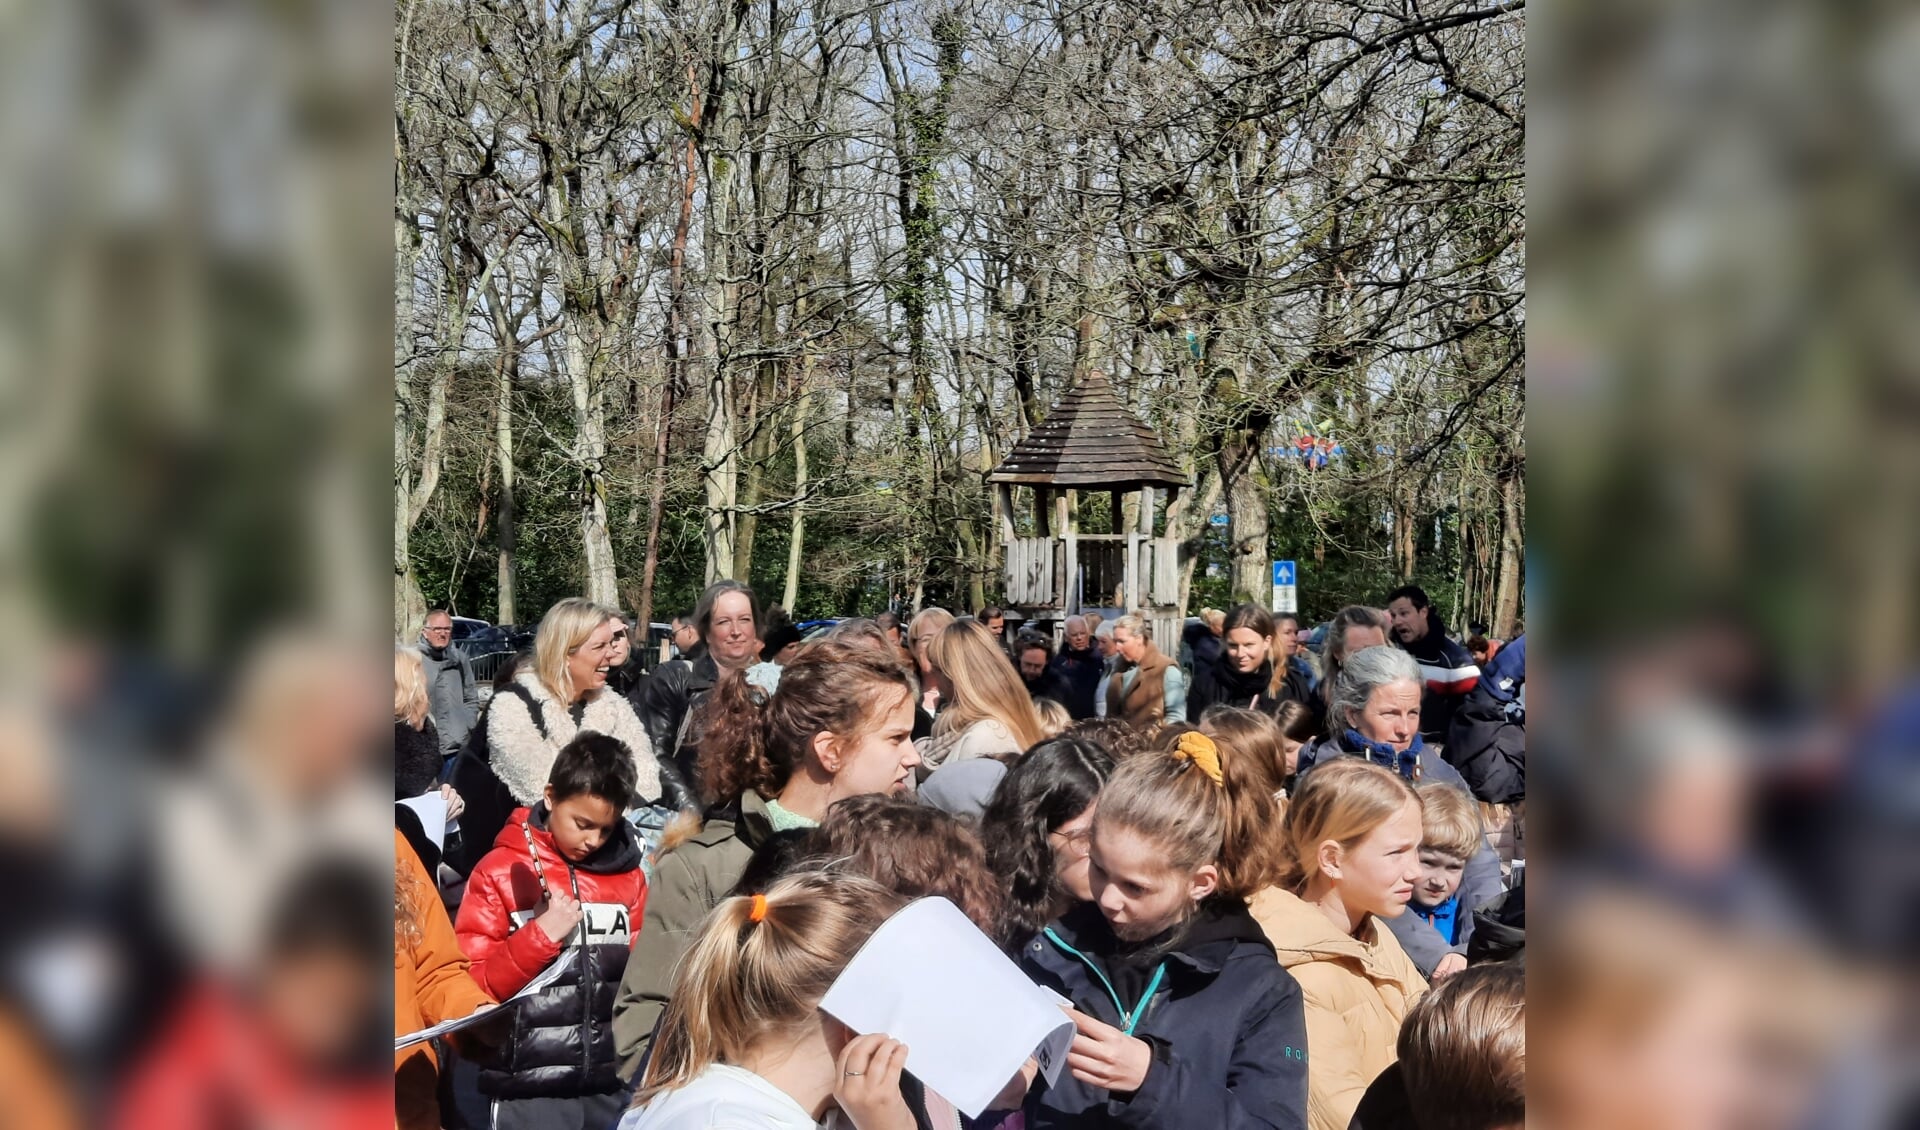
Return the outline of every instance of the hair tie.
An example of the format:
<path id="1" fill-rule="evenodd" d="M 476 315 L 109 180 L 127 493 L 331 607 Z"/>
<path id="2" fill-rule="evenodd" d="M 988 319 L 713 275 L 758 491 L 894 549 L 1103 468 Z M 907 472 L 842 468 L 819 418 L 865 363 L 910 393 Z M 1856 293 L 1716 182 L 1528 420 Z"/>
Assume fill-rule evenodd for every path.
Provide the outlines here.
<path id="1" fill-rule="evenodd" d="M 1171 753 L 1176 761 L 1188 761 L 1195 765 L 1218 787 L 1225 787 L 1218 746 L 1211 738 L 1197 731 L 1189 731 L 1181 735 Z"/>
<path id="2" fill-rule="evenodd" d="M 756 893 L 752 897 L 749 918 L 750 923 L 758 924 L 764 920 L 768 907 L 768 902 L 765 894 Z"/>

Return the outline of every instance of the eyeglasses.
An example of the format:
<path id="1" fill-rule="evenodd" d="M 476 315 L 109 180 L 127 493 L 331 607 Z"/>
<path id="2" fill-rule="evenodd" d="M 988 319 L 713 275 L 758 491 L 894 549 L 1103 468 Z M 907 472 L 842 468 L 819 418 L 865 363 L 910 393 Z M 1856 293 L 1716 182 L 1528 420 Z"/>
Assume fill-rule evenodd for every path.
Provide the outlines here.
<path id="1" fill-rule="evenodd" d="M 429 626 L 424 629 L 425 633 L 433 634 L 448 633 L 452 632 L 452 627 L 450 626 Z"/>

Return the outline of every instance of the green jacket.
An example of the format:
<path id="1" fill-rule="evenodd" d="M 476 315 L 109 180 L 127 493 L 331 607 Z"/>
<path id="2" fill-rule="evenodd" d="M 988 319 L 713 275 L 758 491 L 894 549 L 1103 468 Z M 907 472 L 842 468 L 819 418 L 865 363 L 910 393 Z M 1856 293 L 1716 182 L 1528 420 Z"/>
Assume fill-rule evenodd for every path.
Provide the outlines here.
<path id="1" fill-rule="evenodd" d="M 625 969 L 614 1007 L 613 1028 L 622 1079 L 631 1081 L 649 1049 L 654 1029 L 670 995 L 677 963 L 690 947 L 710 910 L 725 898 L 747 866 L 756 848 L 772 834 L 764 799 L 749 788 L 741 800 L 738 820 L 710 817 L 701 829 L 659 857 L 649 887 L 642 926 Z"/>

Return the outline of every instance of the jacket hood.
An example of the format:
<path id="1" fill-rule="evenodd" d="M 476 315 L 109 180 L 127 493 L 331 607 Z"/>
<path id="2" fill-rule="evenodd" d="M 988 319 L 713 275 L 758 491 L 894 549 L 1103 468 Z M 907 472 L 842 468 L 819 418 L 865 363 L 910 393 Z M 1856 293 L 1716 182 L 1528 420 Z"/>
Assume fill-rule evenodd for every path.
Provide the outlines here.
<path id="1" fill-rule="evenodd" d="M 1358 938 L 1345 934 L 1317 907 L 1282 889 L 1270 888 L 1255 895 L 1248 907 L 1251 915 L 1263 929 L 1281 965 L 1286 968 L 1324 961 L 1344 963 L 1375 979 L 1392 981 L 1398 979 L 1395 970 L 1379 956 L 1384 944 L 1397 945 L 1379 918 L 1370 915 Z"/>
<path id="2" fill-rule="evenodd" d="M 644 858 L 644 852 L 631 824 L 623 818 L 617 820 L 607 841 L 583 861 L 574 862 L 563 859 L 548 826 L 549 811 L 543 800 L 534 806 L 516 808 L 494 840 L 494 847 L 523 848 L 527 842 L 528 828 L 543 867 L 569 867 L 592 874 L 620 874 L 641 868 Z"/>

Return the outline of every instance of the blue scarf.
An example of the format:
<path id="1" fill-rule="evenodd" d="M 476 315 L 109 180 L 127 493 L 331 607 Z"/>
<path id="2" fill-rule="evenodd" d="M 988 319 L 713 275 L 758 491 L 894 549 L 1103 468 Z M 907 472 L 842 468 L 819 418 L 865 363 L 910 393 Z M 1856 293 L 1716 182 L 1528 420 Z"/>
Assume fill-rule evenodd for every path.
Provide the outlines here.
<path id="1" fill-rule="evenodd" d="M 1459 911 L 1460 896 L 1457 892 L 1439 906 L 1429 908 L 1423 907 L 1416 902 L 1409 902 L 1408 909 L 1430 923 L 1449 946 L 1457 944 L 1460 924 Z"/>
<path id="2" fill-rule="evenodd" d="M 1421 776 L 1419 756 L 1423 749 L 1423 741 L 1417 731 L 1409 747 L 1403 751 L 1397 751 L 1389 744 L 1369 740 L 1350 727 L 1345 732 L 1344 739 L 1348 746 L 1375 764 L 1394 770 L 1410 782 L 1418 782 Z"/>

